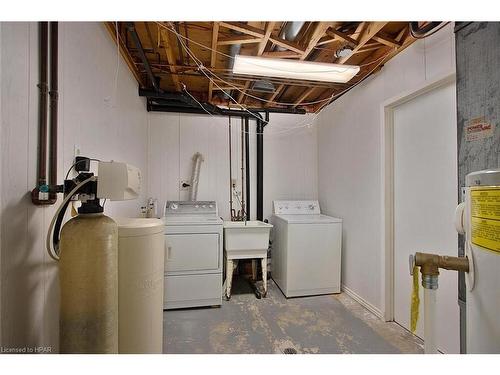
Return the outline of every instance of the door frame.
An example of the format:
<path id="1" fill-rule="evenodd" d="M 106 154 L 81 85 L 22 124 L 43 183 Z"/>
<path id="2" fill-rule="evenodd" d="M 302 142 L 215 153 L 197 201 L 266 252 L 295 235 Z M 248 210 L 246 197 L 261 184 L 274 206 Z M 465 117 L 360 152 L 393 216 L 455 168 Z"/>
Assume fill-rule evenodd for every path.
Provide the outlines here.
<path id="1" fill-rule="evenodd" d="M 415 98 L 452 83 L 456 83 L 456 74 L 454 70 L 426 81 L 412 89 L 404 92 L 397 96 L 384 101 L 381 105 L 381 140 L 382 144 L 381 151 L 381 165 L 382 169 L 381 190 L 382 197 L 381 218 L 382 229 L 381 244 L 383 251 L 381 258 L 382 262 L 381 266 L 382 274 L 382 291 L 381 291 L 383 311 L 383 317 L 385 321 L 394 321 L 394 301 L 395 297 L 394 276 L 394 169 L 394 111 L 396 107 L 409 101 Z"/>

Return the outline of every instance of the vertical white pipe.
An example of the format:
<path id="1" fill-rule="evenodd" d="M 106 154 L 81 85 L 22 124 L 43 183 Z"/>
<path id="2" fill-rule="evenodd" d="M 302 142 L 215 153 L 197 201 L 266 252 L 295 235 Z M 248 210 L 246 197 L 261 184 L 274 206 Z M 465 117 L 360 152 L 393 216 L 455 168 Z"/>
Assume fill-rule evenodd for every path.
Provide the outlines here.
<path id="1" fill-rule="evenodd" d="M 436 337 L 436 295 L 437 289 L 432 289 L 424 288 L 424 354 L 437 354 Z"/>
<path id="2" fill-rule="evenodd" d="M 191 185 L 189 195 L 189 200 L 191 201 L 195 201 L 197 200 L 198 188 L 199 178 L 201 166 L 201 163 L 203 160 L 202 154 L 196 152 L 193 158 L 193 167 L 191 179 Z"/>

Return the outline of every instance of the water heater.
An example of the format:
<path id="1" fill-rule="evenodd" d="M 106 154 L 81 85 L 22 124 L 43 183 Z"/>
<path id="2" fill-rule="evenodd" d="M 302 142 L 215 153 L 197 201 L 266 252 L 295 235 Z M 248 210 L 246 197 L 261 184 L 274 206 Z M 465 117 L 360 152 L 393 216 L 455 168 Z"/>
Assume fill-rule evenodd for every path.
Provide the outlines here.
<path id="1" fill-rule="evenodd" d="M 467 294 L 466 299 L 466 317 L 467 353 L 500 353 L 500 169 L 479 171 L 471 173 L 466 176 L 466 185 L 464 191 L 464 201 L 457 207 L 456 226 L 458 232 L 465 235 L 465 254 L 468 258 L 472 267 L 466 275 Z"/>

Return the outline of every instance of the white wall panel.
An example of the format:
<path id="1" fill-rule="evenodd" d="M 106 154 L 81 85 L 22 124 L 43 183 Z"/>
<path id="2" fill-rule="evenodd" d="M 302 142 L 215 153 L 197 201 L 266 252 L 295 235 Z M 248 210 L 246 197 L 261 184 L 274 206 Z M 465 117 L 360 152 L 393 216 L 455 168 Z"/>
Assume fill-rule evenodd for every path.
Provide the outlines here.
<path id="1" fill-rule="evenodd" d="M 34 23 L 0 23 L 1 46 L 0 87 L 1 114 L 0 145 L 1 168 L 0 189 L 1 228 L 0 232 L 1 250 L 0 251 L 2 346 L 51 346 L 57 351 L 58 339 L 58 287 L 57 268 L 46 254 L 44 243 L 47 227 L 56 207 L 37 207 L 31 204 L 29 192 L 36 184 L 38 124 L 38 25 Z M 59 145 L 58 179 L 61 183 L 65 172 L 73 161 L 74 145 L 79 145 L 84 156 L 125 161 L 138 167 L 147 174 L 147 115 L 144 102 L 137 94 L 137 85 L 123 60 L 119 58 L 118 85 L 115 91 L 115 79 L 117 64 L 116 48 L 103 25 L 99 23 L 59 23 Z M 108 214 L 135 216 L 144 202 L 147 184 L 140 199 L 126 202 L 108 202 L 105 209 Z"/>
<path id="2" fill-rule="evenodd" d="M 180 191 L 180 180 L 190 180 L 193 154 L 200 151 L 205 158 L 201 168 L 198 199 L 217 200 L 220 215 L 225 219 L 229 219 L 229 149 L 228 118 L 197 115 L 160 113 L 149 113 L 149 128 L 150 148 L 149 152 L 150 186 L 151 196 L 157 198 L 162 209 L 166 200 L 188 199 L 188 191 Z M 303 126 L 311 116 L 280 114 L 270 114 L 270 124 L 265 128 L 264 143 L 264 218 L 268 218 L 272 213 L 272 201 L 276 199 L 317 199 L 317 151 L 316 128 Z M 237 179 L 237 190 L 241 185 L 241 122 L 239 118 L 232 118 L 232 163 L 233 179 Z M 255 121 L 249 120 L 251 158 L 250 162 L 251 176 L 251 215 L 255 218 L 256 208 L 256 152 Z M 238 201 L 234 199 L 232 208 L 239 209 Z M 290 128 L 298 125 L 302 128 L 290 132 Z"/>
<path id="3" fill-rule="evenodd" d="M 416 42 L 385 65 L 381 71 L 358 86 L 326 108 L 318 118 L 318 186 L 320 203 L 324 212 L 344 219 L 343 238 L 343 282 L 346 286 L 378 309 L 383 310 L 382 289 L 383 280 L 381 267 L 384 250 L 381 246 L 382 226 L 381 218 L 382 198 L 381 185 L 382 178 L 381 151 L 382 144 L 381 133 L 381 105 L 387 100 L 403 93 L 431 80 L 437 75 L 454 70 L 454 44 L 453 25 L 451 24 L 430 38 Z"/>

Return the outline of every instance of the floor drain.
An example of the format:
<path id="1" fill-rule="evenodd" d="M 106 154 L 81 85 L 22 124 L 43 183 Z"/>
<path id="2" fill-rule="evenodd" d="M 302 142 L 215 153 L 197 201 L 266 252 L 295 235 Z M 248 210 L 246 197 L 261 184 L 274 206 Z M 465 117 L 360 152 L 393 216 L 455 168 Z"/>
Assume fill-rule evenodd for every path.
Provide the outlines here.
<path id="1" fill-rule="evenodd" d="M 297 350 L 294 348 L 285 348 L 283 351 L 284 354 L 297 354 Z"/>

